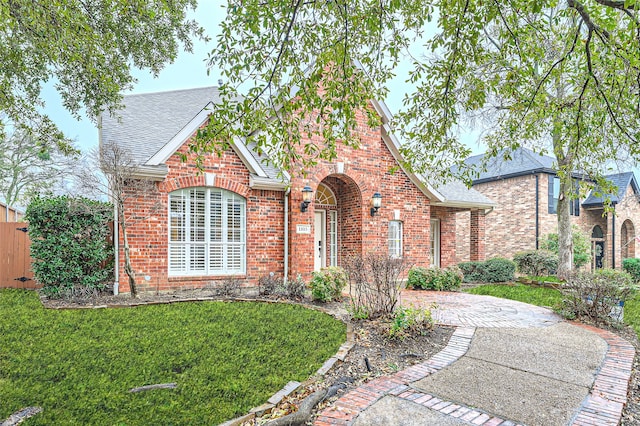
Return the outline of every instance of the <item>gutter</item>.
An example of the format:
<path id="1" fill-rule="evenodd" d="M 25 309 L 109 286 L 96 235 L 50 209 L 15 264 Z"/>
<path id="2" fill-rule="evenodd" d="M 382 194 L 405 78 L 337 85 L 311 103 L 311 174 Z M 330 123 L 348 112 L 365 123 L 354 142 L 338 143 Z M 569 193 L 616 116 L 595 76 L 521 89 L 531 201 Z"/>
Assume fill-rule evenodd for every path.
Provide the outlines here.
<path id="1" fill-rule="evenodd" d="M 113 295 L 119 295 L 119 232 L 118 211 L 117 207 L 114 202 L 114 236 L 113 234 L 114 242 L 114 274 Z"/>

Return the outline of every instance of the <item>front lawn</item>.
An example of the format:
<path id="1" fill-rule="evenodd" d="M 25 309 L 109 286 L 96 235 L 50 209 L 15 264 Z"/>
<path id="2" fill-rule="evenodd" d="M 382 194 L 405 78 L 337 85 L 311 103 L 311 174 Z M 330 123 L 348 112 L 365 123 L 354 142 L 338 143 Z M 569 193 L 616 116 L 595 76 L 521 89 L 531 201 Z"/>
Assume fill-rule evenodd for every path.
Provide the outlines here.
<path id="1" fill-rule="evenodd" d="M 465 291 L 472 294 L 487 295 L 514 300 L 539 306 L 555 308 L 562 302 L 562 295 L 558 290 L 551 288 L 526 286 L 528 285 L 516 284 L 518 285 L 483 285 L 466 290 Z"/>
<path id="2" fill-rule="evenodd" d="M 216 424 L 243 414 L 253 407 L 263 403 L 290 380 L 304 380 L 316 371 L 338 348 L 345 339 L 345 325 L 327 315 L 293 305 L 244 302 L 208 302 L 145 306 L 132 308 L 54 311 L 42 308 L 36 293 L 27 291 L 1 290 L 0 298 L 0 421 L 26 406 L 41 406 L 45 410 L 28 421 L 28 425 L 75 424 L 142 425 L 157 424 Z M 178 388 L 129 393 L 129 389 L 140 386 L 176 382 Z"/>

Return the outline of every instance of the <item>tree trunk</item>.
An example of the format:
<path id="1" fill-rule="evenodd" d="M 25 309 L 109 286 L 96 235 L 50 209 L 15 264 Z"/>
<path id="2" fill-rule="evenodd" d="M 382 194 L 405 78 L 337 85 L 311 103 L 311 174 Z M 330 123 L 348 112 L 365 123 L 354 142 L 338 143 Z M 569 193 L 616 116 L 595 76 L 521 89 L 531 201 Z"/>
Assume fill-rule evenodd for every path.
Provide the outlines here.
<path id="1" fill-rule="evenodd" d="M 570 195 L 573 189 L 571 173 L 567 171 L 566 176 L 560 178 L 560 191 L 557 208 L 558 234 L 558 254 L 559 260 L 558 265 L 557 276 L 562 279 L 566 279 L 573 268 L 573 253 L 572 232 L 570 210 L 571 197 Z"/>
<path id="2" fill-rule="evenodd" d="M 123 210 L 123 206 L 119 206 L 118 213 L 120 221 L 120 227 L 122 232 L 125 263 L 125 271 L 127 274 L 129 281 L 130 290 L 132 298 L 137 298 L 138 294 L 135 279 L 135 274 L 131 264 L 130 248 L 128 242 L 127 229 Z"/>

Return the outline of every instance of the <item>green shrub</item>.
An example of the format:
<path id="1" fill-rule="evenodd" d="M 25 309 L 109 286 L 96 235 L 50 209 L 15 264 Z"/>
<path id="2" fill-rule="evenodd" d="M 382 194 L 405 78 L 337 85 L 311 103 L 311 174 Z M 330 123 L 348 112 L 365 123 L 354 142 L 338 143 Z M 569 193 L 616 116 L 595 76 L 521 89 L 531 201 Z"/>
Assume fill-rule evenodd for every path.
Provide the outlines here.
<path id="1" fill-rule="evenodd" d="M 462 273 L 458 267 L 454 266 L 442 269 L 435 267 L 430 268 L 418 267 L 414 267 L 409 270 L 407 282 L 407 288 L 416 289 L 446 291 L 458 289 L 462 281 Z"/>
<path id="2" fill-rule="evenodd" d="M 463 262 L 457 265 L 463 273 L 463 282 L 507 282 L 513 280 L 516 266 L 515 262 L 502 258 L 493 258 L 483 262 Z"/>
<path id="3" fill-rule="evenodd" d="M 508 259 L 495 257 L 484 262 L 485 282 L 504 282 L 513 281 L 516 267 L 514 262 Z"/>
<path id="4" fill-rule="evenodd" d="M 315 272 L 313 272 L 310 284 L 313 300 L 317 300 L 323 302 L 329 302 L 333 300 L 339 300 L 341 296 L 342 291 L 346 285 L 347 281 L 347 277 L 345 272 L 342 268 L 336 267 L 328 267 Z"/>
<path id="5" fill-rule="evenodd" d="M 433 321 L 430 310 L 426 308 L 422 308 L 410 307 L 406 308 L 399 306 L 393 314 L 389 328 L 389 336 L 392 338 L 403 338 L 415 334 L 423 334 L 427 331 L 433 329 Z"/>
<path id="6" fill-rule="evenodd" d="M 555 273 L 558 266 L 558 255 L 552 251 L 546 250 L 531 250 L 516 253 L 513 258 L 519 272 L 526 275 L 537 276 L 547 275 Z"/>
<path id="7" fill-rule="evenodd" d="M 624 270 L 631 275 L 636 282 L 640 281 L 640 259 L 636 258 L 628 258 L 623 260 L 622 265 Z"/>
<path id="8" fill-rule="evenodd" d="M 33 259 L 32 267 L 36 280 L 43 285 L 42 291 L 46 294 L 59 297 L 67 295 L 77 296 L 83 294 L 89 295 L 105 287 L 113 278 L 113 249 L 108 239 L 112 231 L 108 225 L 112 218 L 113 207 L 107 203 L 81 198 L 60 196 L 47 198 L 35 197 L 27 208 L 25 218 L 29 223 L 29 233 L 31 240 L 31 255 Z"/>
<path id="9" fill-rule="evenodd" d="M 591 246 L 590 239 L 584 234 L 581 231 L 576 225 L 572 225 L 573 260 L 573 264 L 577 269 L 591 261 Z M 558 255 L 559 246 L 557 233 L 552 233 L 547 235 L 540 240 L 540 247 L 543 249 L 548 250 Z"/>
<path id="10" fill-rule="evenodd" d="M 575 272 L 570 275 L 560 289 L 564 297 L 562 314 L 569 318 L 582 317 L 587 318 L 596 323 L 603 323 L 607 324 L 617 322 L 613 310 L 636 292 L 632 277 L 628 273 L 611 269 L 601 269 L 594 273 L 584 272 Z"/>

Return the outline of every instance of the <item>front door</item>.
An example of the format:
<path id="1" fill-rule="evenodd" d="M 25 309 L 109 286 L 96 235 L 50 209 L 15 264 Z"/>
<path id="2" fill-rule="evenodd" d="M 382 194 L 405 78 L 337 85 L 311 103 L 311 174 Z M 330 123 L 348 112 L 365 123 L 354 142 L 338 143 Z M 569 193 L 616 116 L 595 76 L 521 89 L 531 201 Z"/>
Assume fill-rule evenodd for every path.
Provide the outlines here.
<path id="1" fill-rule="evenodd" d="M 594 241 L 593 249 L 594 257 L 594 263 L 595 269 L 599 269 L 603 268 L 604 251 L 605 247 L 604 241 Z"/>
<path id="2" fill-rule="evenodd" d="M 323 210 L 315 210 L 314 227 L 314 249 L 315 253 L 314 258 L 314 270 L 317 271 L 326 266 L 326 212 Z"/>

